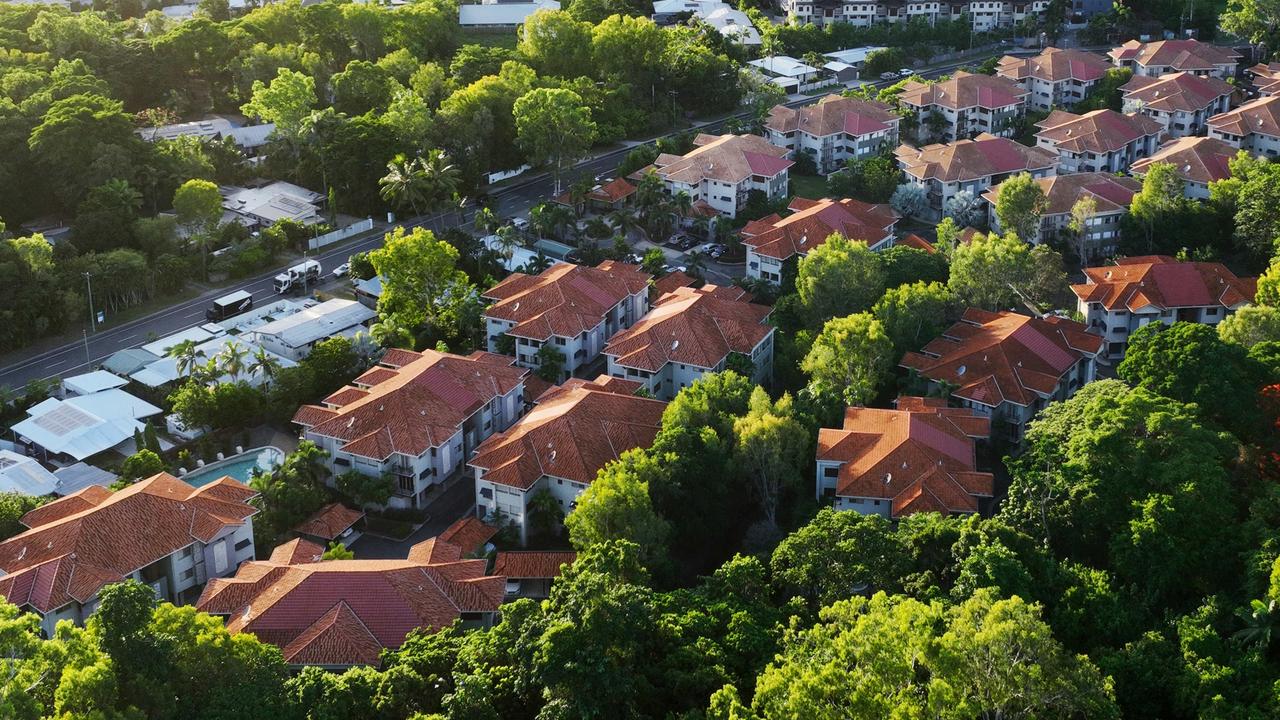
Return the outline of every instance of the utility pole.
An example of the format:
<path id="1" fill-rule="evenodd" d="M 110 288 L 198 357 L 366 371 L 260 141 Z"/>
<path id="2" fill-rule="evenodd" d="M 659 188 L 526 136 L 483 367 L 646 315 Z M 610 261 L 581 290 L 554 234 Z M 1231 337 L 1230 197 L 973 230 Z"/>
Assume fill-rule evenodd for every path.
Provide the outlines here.
<path id="1" fill-rule="evenodd" d="M 96 322 L 97 324 L 96 314 L 94 310 L 92 297 L 91 278 L 89 271 L 81 274 L 83 274 L 86 280 L 88 291 L 88 304 L 92 330 L 96 333 Z M 87 340 L 86 342 L 86 349 L 87 347 Z"/>
<path id="2" fill-rule="evenodd" d="M 87 332 L 82 329 L 82 334 L 84 341 L 86 356 L 86 369 L 90 369 L 89 368 L 91 361 L 88 341 L 87 336 Z"/>

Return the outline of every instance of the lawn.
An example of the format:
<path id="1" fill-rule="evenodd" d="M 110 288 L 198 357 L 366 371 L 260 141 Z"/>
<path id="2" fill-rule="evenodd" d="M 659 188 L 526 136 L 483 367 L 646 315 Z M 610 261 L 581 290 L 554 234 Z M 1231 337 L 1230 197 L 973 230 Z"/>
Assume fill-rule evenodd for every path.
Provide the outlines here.
<path id="1" fill-rule="evenodd" d="M 810 176 L 792 175 L 790 179 L 792 195 L 809 199 L 819 199 L 828 195 L 826 179 L 820 176 Z"/>
<path id="2" fill-rule="evenodd" d="M 518 37 L 514 29 L 497 31 L 493 30 L 467 29 L 460 29 L 458 38 L 459 46 L 469 44 L 480 45 L 490 47 L 499 47 L 514 50 L 518 41 Z"/>

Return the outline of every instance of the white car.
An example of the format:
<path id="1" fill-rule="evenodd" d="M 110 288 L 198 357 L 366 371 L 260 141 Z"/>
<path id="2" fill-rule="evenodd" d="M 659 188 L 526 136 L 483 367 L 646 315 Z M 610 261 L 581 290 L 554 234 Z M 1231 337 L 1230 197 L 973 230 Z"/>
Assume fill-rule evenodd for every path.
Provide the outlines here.
<path id="1" fill-rule="evenodd" d="M 332 277 L 339 278 L 346 276 L 349 272 L 350 268 L 349 263 L 342 263 L 332 270 Z"/>
<path id="2" fill-rule="evenodd" d="M 516 217 L 511 220 L 511 225 L 518 230 L 523 231 L 529 229 L 529 221 L 522 217 Z"/>
<path id="3" fill-rule="evenodd" d="M 913 69 L 907 68 L 903 68 L 898 71 L 899 76 L 905 78 L 913 76 L 915 73 Z"/>
<path id="4" fill-rule="evenodd" d="M 880 79 L 886 81 L 897 79 L 897 73 L 890 71 L 888 71 L 880 74 Z"/>

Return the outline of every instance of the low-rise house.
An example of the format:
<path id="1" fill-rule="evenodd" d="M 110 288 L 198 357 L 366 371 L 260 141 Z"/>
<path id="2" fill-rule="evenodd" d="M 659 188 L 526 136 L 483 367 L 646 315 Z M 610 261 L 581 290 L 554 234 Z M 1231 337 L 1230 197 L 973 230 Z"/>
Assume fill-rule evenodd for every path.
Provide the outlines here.
<path id="1" fill-rule="evenodd" d="M 43 630 L 49 637 L 60 619 L 81 623 L 97 608 L 99 591 L 106 585 L 132 579 L 150 586 L 161 600 L 182 604 L 195 601 L 202 586 L 211 578 L 232 574 L 241 563 L 254 557 L 252 516 L 258 511 L 248 502 L 257 492 L 227 476 L 197 489 L 164 472 L 115 492 L 94 485 L 30 511 L 20 521 L 29 529 L 0 543 L 0 597 L 40 617 Z"/>
<path id="2" fill-rule="evenodd" d="M 302 437 L 316 443 L 330 455 L 328 461 L 335 475 L 352 470 L 376 477 L 391 475 L 395 481 L 390 506 L 422 508 L 450 474 L 461 469 L 473 449 L 492 433 L 506 429 L 523 413 L 525 369 L 514 367 L 509 357 L 477 352 L 467 357 L 434 351 L 412 352 L 393 348 L 384 355 L 379 364 L 323 400 L 321 405 L 302 405 L 292 420 L 302 428 Z"/>
<path id="3" fill-rule="evenodd" d="M 773 55 L 749 61 L 748 65 L 765 78 L 784 89 L 787 93 L 796 93 L 807 89 L 822 79 L 825 74 L 823 69 L 811 66 L 800 60 L 785 55 Z"/>
<path id="4" fill-rule="evenodd" d="M 268 560 L 246 563 L 235 576 L 210 582 L 197 606 L 200 611 L 224 617 L 229 633 L 253 633 L 259 640 L 279 646 L 288 665 L 341 669 L 359 665 L 378 666 L 383 650 L 396 650 L 413 630 L 436 632 L 460 620 L 465 626 L 486 627 L 492 623 L 503 599 L 505 579 L 486 574 L 486 559 L 462 559 L 463 550 L 433 538 L 410 547 L 406 559 L 317 561 L 316 553 L 324 548 L 301 538 L 276 548 Z"/>
<path id="5" fill-rule="evenodd" d="M 759 46 L 762 41 L 759 31 L 744 12 L 720 0 L 657 0 L 653 5 L 653 19 L 656 24 L 665 25 L 684 22 L 691 18 L 696 18 L 700 21 L 716 29 L 732 42 L 748 47 Z"/>
<path id="6" fill-rule="evenodd" d="M 1135 76 L 1121 88 L 1124 113 L 1139 113 L 1161 124 L 1164 136 L 1175 138 L 1198 135 L 1206 131 L 1208 118 L 1229 110 L 1234 89 L 1231 85 L 1215 77 L 1205 77 L 1183 72 L 1157 77 Z"/>
<path id="7" fill-rule="evenodd" d="M 498 2 L 494 0 L 473 4 L 460 4 L 459 9 L 458 25 L 465 28 L 503 29 L 508 28 L 516 28 L 525 23 L 529 16 L 540 10 L 559 10 L 562 4 L 556 0 L 535 0 L 531 2 Z"/>
<path id="8" fill-rule="evenodd" d="M 805 153 L 812 158 L 819 173 L 824 174 L 840 169 L 848 159 L 861 159 L 897 146 L 899 118 L 885 103 L 830 95 L 815 104 L 798 108 L 776 105 L 771 111 L 765 123 L 765 137 L 772 145 L 788 149 L 792 158 L 798 157 L 797 153 Z"/>
<path id="9" fill-rule="evenodd" d="M 685 191 L 695 202 L 702 201 L 721 214 L 733 218 L 747 201 L 750 190 L 761 191 L 768 200 L 776 200 L 786 196 L 789 184 L 789 168 L 795 163 L 787 158 L 788 150 L 771 144 L 762 138 L 754 135 L 714 135 L 700 134 L 694 139 L 695 148 L 682 156 L 662 153 L 653 165 L 636 173 L 636 178 L 649 171 L 656 173 L 671 196 Z"/>
<path id="10" fill-rule="evenodd" d="M 885 47 L 879 46 L 868 46 L 864 47 L 844 49 L 827 53 L 823 55 L 831 61 L 836 62 L 853 67 L 860 78 L 867 56 L 874 52 L 887 49 Z"/>
<path id="11" fill-rule="evenodd" d="M 959 191 L 970 191 L 975 197 L 1012 176 L 1025 172 L 1036 178 L 1044 177 L 1056 174 L 1058 162 L 1057 153 L 1038 147 L 1027 147 L 1009 139 L 984 134 L 973 140 L 962 140 L 948 144 L 936 144 L 918 148 L 903 144 L 895 152 L 898 163 L 906 175 L 907 182 L 921 186 L 926 192 L 929 207 L 935 217 L 939 216 L 946 203 Z"/>
<path id="12" fill-rule="evenodd" d="M 324 195 L 284 181 L 274 181 L 258 187 L 246 187 L 224 186 L 219 189 L 224 199 L 222 204 L 229 217 L 251 229 L 265 228 L 280 220 L 292 220 L 308 226 L 322 222 L 321 207 L 325 200 Z"/>
<path id="13" fill-rule="evenodd" d="M 1210 137 L 1221 140 L 1234 147 L 1271 158 L 1280 155 L 1280 95 L 1259 98 L 1230 111 L 1211 117 L 1207 122 Z"/>
<path id="14" fill-rule="evenodd" d="M 784 219 L 775 214 L 746 224 L 740 232 L 746 251 L 746 277 L 763 279 L 775 284 L 781 283 L 784 264 L 806 255 L 815 248 L 821 246 L 834 233 L 851 240 L 863 240 L 873 251 L 893 246 L 895 238 L 894 229 L 899 217 L 888 205 L 866 203 L 852 199 L 835 200 L 831 199 L 812 200 L 796 197 L 787 208 L 792 212 Z"/>
<path id="15" fill-rule="evenodd" d="M 230 138 L 247 158 L 257 158 L 261 152 L 267 145 L 275 130 L 274 122 L 256 125 L 236 127 L 220 134 L 222 138 Z"/>
<path id="16" fill-rule="evenodd" d="M 951 398 L 980 415 L 991 418 L 993 431 L 1019 443 L 1029 422 L 1048 402 L 1067 399 L 1085 384 L 1095 379 L 1097 355 L 1103 351 L 1103 338 L 1087 331 L 1084 324 L 1054 316 L 1035 318 L 1010 312 L 991 312 L 969 307 L 958 322 L 918 352 L 907 352 L 900 364 L 928 381 L 932 389 L 949 388 Z"/>
<path id="17" fill-rule="evenodd" d="M 1038 146 L 1058 153 L 1060 173 L 1093 172 L 1123 172 L 1136 160 L 1154 153 L 1158 146 L 1163 129 L 1158 122 L 1142 115 L 1135 114 L 1127 115 L 1108 109 L 1101 109 L 1078 115 L 1062 111 L 1054 111 L 1035 126 L 1040 129 L 1036 136 Z"/>
<path id="18" fill-rule="evenodd" d="M 23 453 L 46 461 L 61 464 L 84 460 L 99 453 L 115 450 L 122 455 L 131 455 L 136 449 L 133 442 L 134 433 L 144 431 L 144 419 L 162 414 L 161 409 L 118 388 L 112 388 L 86 395 L 73 396 L 63 400 L 49 398 L 26 410 L 28 417 L 12 426 L 17 448 Z"/>
<path id="19" fill-rule="evenodd" d="M 33 458 L 18 454 L 10 450 L 0 449 L 0 492 L 13 493 L 38 497 L 58 493 L 59 485 L 57 477 Z"/>
<path id="20" fill-rule="evenodd" d="M 163 140 L 174 140 L 180 137 L 193 137 L 203 140 L 214 140 L 232 131 L 233 127 L 229 120 L 219 117 L 213 117 L 203 120 L 149 127 L 134 130 L 136 135 L 148 142 L 155 142 Z"/>
<path id="21" fill-rule="evenodd" d="M 554 265 L 536 276 L 514 273 L 484 293 L 483 297 L 494 302 L 484 313 L 489 352 L 502 352 L 503 344 L 512 342 L 517 365 L 532 369 L 538 369 L 543 361 L 538 351 L 545 345 L 562 354 L 561 379 L 568 378 L 580 367 L 592 363 L 612 335 L 635 324 L 649 309 L 648 284 L 651 277 L 637 266 L 606 260 L 594 268 L 570 264 Z"/>
<path id="22" fill-rule="evenodd" d="M 128 384 L 127 380 L 106 370 L 97 370 L 91 372 L 73 376 L 62 379 L 61 386 L 63 397 L 84 396 L 116 388 L 121 388 Z"/>
<path id="23" fill-rule="evenodd" d="M 1066 175 L 1058 175 L 1036 180 L 1047 198 L 1035 236 L 1022 239 L 1033 244 L 1049 241 L 1069 231 L 1074 205 L 1083 198 L 1092 198 L 1095 205 L 1094 214 L 1088 219 L 1085 240 L 1086 259 L 1114 255 L 1118 249 L 1121 219 L 1127 213 L 1134 194 L 1141 190 L 1141 182 L 1131 178 L 1107 173 L 1088 172 Z M 989 223 L 996 233 L 1004 233 L 994 209 L 1000 188 L 996 186 L 982 196 L 989 202 Z M 1076 246 L 1075 239 L 1069 245 Z"/>
<path id="24" fill-rule="evenodd" d="M 741 288 L 706 285 L 700 288 L 680 288 L 660 298 L 649 313 L 631 328 L 615 335 L 604 349 L 609 376 L 642 383 L 653 397 L 668 401 L 705 374 L 735 367 L 757 384 L 764 384 L 772 375 L 774 328 L 766 323 L 772 308 L 751 303 L 748 295 Z M 735 354 L 741 356 L 741 363 L 736 365 L 729 359 Z"/>
<path id="25" fill-rule="evenodd" d="M 264 349 L 251 340 L 249 333 L 243 336 L 223 333 L 198 342 L 193 351 L 197 360 L 205 364 L 213 361 L 229 352 L 242 353 L 243 367 L 240 372 L 234 375 L 221 370 L 215 379 L 219 382 L 243 381 L 255 387 L 267 384 L 270 379 L 270 372 L 255 366 L 254 357 Z M 130 375 L 131 380 L 147 387 L 156 388 L 177 382 L 187 376 L 178 366 L 178 358 L 168 354 L 168 349 L 161 350 L 156 346 L 166 344 L 165 340 L 143 346 L 160 353 L 156 360 Z M 297 366 L 297 361 L 268 351 L 265 355 L 275 363 L 277 369 Z M 195 338 L 198 333 L 181 333 Z"/>
<path id="26" fill-rule="evenodd" d="M 1022 57 L 1007 55 L 1001 58 L 996 69 L 996 75 L 1014 82 L 1029 93 L 1025 101 L 1029 108 L 1046 111 L 1056 108 L 1068 108 L 1083 100 L 1102 78 L 1111 66 L 1105 57 L 1082 50 L 1047 47 L 1038 56 Z"/>
<path id="27" fill-rule="evenodd" d="M 549 598 L 552 582 L 559 577 L 564 568 L 576 561 L 576 553 L 571 551 L 506 551 L 496 553 L 492 574 L 506 578 L 506 591 L 507 599 L 529 598 L 537 600 Z"/>
<path id="28" fill-rule="evenodd" d="M 984 133 L 1004 137 L 1012 136 L 1014 121 L 1025 114 L 1026 101 L 1030 92 L 1007 78 L 957 71 L 947 81 L 925 83 L 914 80 L 907 82 L 898 98 L 901 103 L 916 112 L 916 139 L 960 140 Z"/>
<path id="29" fill-rule="evenodd" d="M 1131 40 L 1109 51 L 1108 55 L 1115 66 L 1132 69 L 1135 76 L 1157 77 L 1178 72 L 1189 72 L 1196 75 L 1216 77 L 1225 80 L 1234 76 L 1242 56 L 1233 49 L 1204 43 L 1194 39 L 1176 39 L 1145 42 Z"/>
<path id="30" fill-rule="evenodd" d="M 1229 161 L 1239 152 L 1237 148 L 1219 139 L 1207 137 L 1185 137 L 1167 142 L 1153 155 L 1136 162 L 1130 167 L 1130 173 L 1139 178 L 1144 177 L 1149 168 L 1157 163 L 1167 163 L 1172 165 L 1184 184 L 1184 194 L 1187 198 L 1206 200 L 1210 197 L 1209 184 L 1230 177 Z"/>
<path id="31" fill-rule="evenodd" d="M 995 483 L 992 473 L 977 471 L 975 440 L 990 438 L 990 418 L 963 408 L 950 408 L 942 398 L 900 397 L 896 409 L 847 407 L 842 429 L 819 429 L 816 459 L 816 498 L 833 502 L 835 508 L 896 519 L 918 512 L 937 512 L 945 515 L 978 513 L 980 499 L 993 497 Z"/>
<path id="32" fill-rule="evenodd" d="M 1123 357 L 1130 333 L 1154 321 L 1169 324 L 1180 321 L 1215 325 L 1241 306 L 1251 302 L 1256 291 L 1256 279 L 1238 277 L 1219 262 L 1180 262 L 1168 256 L 1141 256 L 1118 259 L 1114 265 L 1084 268 L 1085 282 L 1071 286 L 1078 299 L 1078 311 L 1085 317 L 1089 329 L 1105 339 L 1104 357 L 1115 362 Z"/>
<path id="33" fill-rule="evenodd" d="M 335 336 L 350 337 L 363 330 L 368 322 L 378 316 L 375 311 L 353 300 L 334 298 L 284 318 L 272 321 L 251 332 L 251 338 L 256 344 L 277 355 L 296 361 L 306 358 L 318 342 Z"/>
<path id="34" fill-rule="evenodd" d="M 326 545 L 333 542 L 338 542 L 347 547 L 360 536 L 355 527 L 366 515 L 364 511 L 346 507 L 336 501 L 325 506 L 291 529 L 299 537 Z"/>
<path id="35" fill-rule="evenodd" d="M 549 492 L 567 515 L 576 505 L 576 499 L 595 479 L 599 470 L 626 451 L 651 445 L 659 429 L 666 402 L 636 396 L 641 384 L 604 376 L 591 383 L 575 378 L 542 394 L 528 414 L 505 432 L 499 433 L 482 443 L 469 463 L 475 470 L 476 516 L 497 523 L 509 523 L 518 531 L 522 544 L 527 542 L 531 499 L 540 492 Z"/>
<path id="36" fill-rule="evenodd" d="M 623 178 L 619 177 L 597 186 L 587 193 L 586 197 L 587 203 L 595 209 L 607 212 L 624 208 L 630 205 L 637 189 L 634 185 Z"/>

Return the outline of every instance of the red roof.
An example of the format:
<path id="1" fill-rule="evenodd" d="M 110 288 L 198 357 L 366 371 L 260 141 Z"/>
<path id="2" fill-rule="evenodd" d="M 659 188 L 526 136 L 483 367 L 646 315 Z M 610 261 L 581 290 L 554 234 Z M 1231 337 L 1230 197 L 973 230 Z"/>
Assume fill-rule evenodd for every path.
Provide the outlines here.
<path id="1" fill-rule="evenodd" d="M 1229 161 L 1240 150 L 1217 138 L 1199 137 L 1185 137 L 1167 142 L 1151 157 L 1138 160 L 1131 165 L 1130 172 L 1136 176 L 1141 176 L 1154 164 L 1164 162 L 1173 165 L 1178 175 L 1185 181 L 1206 185 L 1211 182 L 1224 179 L 1230 176 Z"/>
<path id="2" fill-rule="evenodd" d="M 612 204 L 622 200 L 636 192 L 637 188 L 624 178 L 619 177 L 603 185 L 596 187 L 587 194 L 587 198 Z"/>
<path id="3" fill-rule="evenodd" d="M 293 529 L 295 533 L 323 539 L 329 541 L 335 540 L 365 516 L 364 511 L 348 508 L 339 503 L 331 503 L 318 511 Z"/>
<path id="4" fill-rule="evenodd" d="M 1014 80 L 1019 80 L 1031 77 L 1050 82 L 1060 82 L 1070 80 L 1089 82 L 1099 80 L 1110 66 L 1106 58 L 1087 51 L 1050 47 L 1044 49 L 1039 56 L 1027 57 L 1004 56 L 1000 59 L 997 69 L 997 75 Z"/>
<path id="5" fill-rule="evenodd" d="M 497 534 L 498 529 L 485 523 L 477 517 L 469 515 L 452 524 L 438 536 L 440 540 L 457 546 L 464 556 L 474 554 L 482 548 L 491 539 Z"/>
<path id="6" fill-rule="evenodd" d="M 484 293 L 484 298 L 496 301 L 485 313 L 485 317 L 516 323 L 507 334 L 546 342 L 552 335 L 575 337 L 601 324 L 609 311 L 629 297 L 646 291 L 651 277 L 637 266 L 613 262 L 593 268 L 566 263 L 554 265 L 536 276 L 514 273 Z"/>
<path id="7" fill-rule="evenodd" d="M 923 238 L 913 233 L 909 233 L 896 241 L 896 245 L 922 250 L 932 254 L 937 252 L 937 248 L 934 245 Z"/>
<path id="8" fill-rule="evenodd" d="M 678 270 L 669 273 L 653 281 L 653 288 L 656 294 L 656 297 L 660 297 L 677 289 L 683 287 L 691 287 L 695 285 L 697 281 L 692 277 Z"/>
<path id="9" fill-rule="evenodd" d="M 961 320 L 918 352 L 907 352 L 900 364 L 933 381 L 944 381 L 958 388 L 952 395 L 992 407 L 1008 402 L 1028 407 L 1038 399 L 1052 395 L 1064 375 L 1086 356 L 1096 356 L 1103 346 L 1103 338 L 1088 332 L 1083 324 L 1056 317 L 1034 318 L 1009 312 L 989 312 L 969 307 Z"/>
<path id="10" fill-rule="evenodd" d="M 914 80 L 908 81 L 898 99 L 903 103 L 920 109 L 936 105 L 956 110 L 978 107 L 986 109 L 1000 109 L 1021 103 L 1031 93 L 1007 78 L 957 71 L 947 81 L 924 83 Z"/>
<path id="11" fill-rule="evenodd" d="M 774 331 L 766 322 L 772 308 L 753 304 L 744 299 L 742 289 L 708 285 L 699 289 L 679 288 L 659 299 L 649 313 L 632 327 L 617 333 L 606 343 L 603 353 L 622 366 L 656 372 L 671 361 L 707 369 L 716 368 L 732 351 L 748 355 Z"/>
<path id="12" fill-rule="evenodd" d="M 46 613 L 73 602 L 88 603 L 104 585 L 122 580 L 143 568 L 197 542 L 209 543 L 230 529 L 242 526 L 257 510 L 246 502 L 258 493 L 227 476 L 198 489 L 164 472 L 113 493 L 94 486 L 41 507 L 22 518 L 30 529 L 0 544 L 0 595 L 15 605 Z"/>
<path id="13" fill-rule="evenodd" d="M 1035 172 L 1056 167 L 1059 161 L 1057 153 L 1041 147 L 1027 147 L 1007 138 L 997 137 L 983 133 L 973 140 L 962 140 L 947 144 L 934 144 L 919 148 L 904 144 L 895 149 L 895 156 L 904 172 L 920 180 L 936 180 L 946 183 L 977 180 L 991 176 L 1023 171 Z"/>
<path id="14" fill-rule="evenodd" d="M 504 576 L 510 579 L 554 579 L 560 576 L 563 566 L 572 564 L 576 559 L 576 552 L 532 551 L 497 552 L 493 570 L 494 574 Z"/>
<path id="15" fill-rule="evenodd" d="M 1078 298 L 1084 303 L 1099 303 L 1109 310 L 1124 308 L 1135 312 L 1150 307 L 1164 311 L 1171 308 L 1221 306 L 1230 309 L 1251 301 L 1256 293 L 1256 278 L 1241 279 L 1220 263 L 1202 262 L 1179 262 L 1168 256 L 1142 256 L 1117 260 L 1117 265 L 1085 268 L 1086 283 L 1071 286 Z"/>
<path id="16" fill-rule="evenodd" d="M 781 218 L 775 214 L 746 224 L 741 231 L 742 241 L 760 255 L 784 260 L 795 255 L 804 255 L 825 242 L 830 235 L 838 234 L 848 239 L 864 241 L 872 247 L 891 237 L 899 217 L 888 205 L 867 203 L 852 199 L 835 200 L 831 199 L 812 200 L 796 197 L 790 204 L 791 215 Z"/>
<path id="17" fill-rule="evenodd" d="M 842 430 L 824 429 L 819 430 L 817 460 L 840 462 L 836 485 L 836 496 L 891 500 L 891 518 L 926 510 L 948 513 L 972 513 L 978 510 L 977 498 L 993 496 L 992 474 L 976 472 L 974 439 L 990 437 L 990 420 L 969 410 L 946 407 L 945 401 L 936 398 L 904 397 L 899 400 L 897 409 L 847 408 Z"/>

